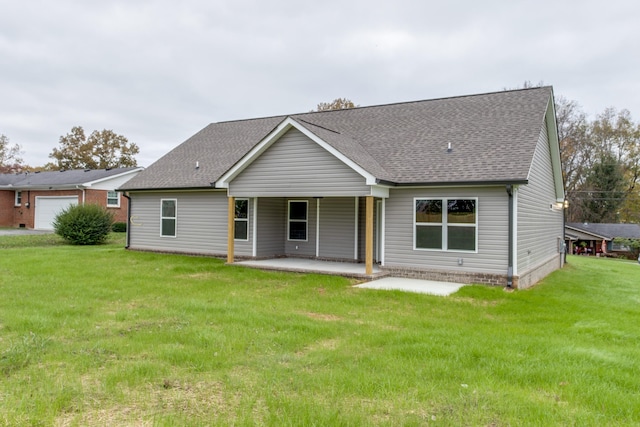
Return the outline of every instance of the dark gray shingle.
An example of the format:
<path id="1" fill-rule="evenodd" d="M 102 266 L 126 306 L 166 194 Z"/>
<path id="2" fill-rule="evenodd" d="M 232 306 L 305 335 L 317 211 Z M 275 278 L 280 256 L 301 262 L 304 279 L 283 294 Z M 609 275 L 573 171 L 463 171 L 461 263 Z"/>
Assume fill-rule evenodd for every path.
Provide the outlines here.
<path id="1" fill-rule="evenodd" d="M 619 237 L 622 238 L 640 238 L 640 225 L 636 224 L 618 223 L 567 223 L 566 225 L 572 228 L 612 239 Z"/>
<path id="2" fill-rule="evenodd" d="M 510 182 L 526 181 L 552 92 L 550 87 L 538 88 L 350 109 L 298 114 L 290 116 L 378 179 L 398 184 Z M 288 116 L 278 116 L 266 118 L 211 124 L 161 158 L 126 184 L 126 189 L 187 188 L 209 187 Z M 453 151 L 446 151 L 450 142 Z"/>
<path id="3" fill-rule="evenodd" d="M 72 170 L 64 171 L 34 172 L 15 174 L 10 174 L 0 175 L 0 185 L 10 185 L 15 188 L 45 187 L 49 186 L 54 187 L 80 185 L 121 174 L 133 170 L 140 168 L 129 167 L 127 168 L 120 168 L 93 170 Z"/>

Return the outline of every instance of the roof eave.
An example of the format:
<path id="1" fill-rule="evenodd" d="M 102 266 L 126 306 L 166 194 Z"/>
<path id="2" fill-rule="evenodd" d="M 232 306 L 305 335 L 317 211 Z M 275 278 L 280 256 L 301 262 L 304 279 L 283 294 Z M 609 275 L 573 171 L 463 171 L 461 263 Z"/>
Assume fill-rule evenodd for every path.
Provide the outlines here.
<path id="1" fill-rule="evenodd" d="M 469 181 L 449 181 L 427 182 L 418 182 L 396 183 L 379 180 L 378 183 L 382 185 L 387 185 L 393 187 L 448 187 L 471 186 L 477 187 L 482 186 L 491 186 L 514 185 L 524 185 L 528 184 L 528 179 L 514 179 L 512 180 L 491 180 Z"/>
<path id="2" fill-rule="evenodd" d="M 86 189 L 87 187 L 83 184 L 63 184 L 55 185 L 43 184 L 41 185 L 17 185 L 12 187 L 12 189 L 17 191 L 28 190 L 42 190 L 46 191 L 57 190 L 69 190 Z"/>
<path id="3" fill-rule="evenodd" d="M 144 167 L 136 167 L 136 168 L 108 176 L 84 183 L 84 185 L 88 186 L 89 187 L 95 184 L 114 179 L 124 176 L 140 172 L 140 171 L 144 170 Z"/>
<path id="4" fill-rule="evenodd" d="M 212 186 L 200 186 L 178 187 L 166 187 L 158 188 L 160 187 L 137 188 L 127 188 L 121 187 L 116 189 L 115 191 L 124 192 L 162 192 L 169 191 L 167 192 L 184 191 L 203 191 L 207 190 L 212 191 L 212 190 L 219 191 L 224 191 L 227 189 Z"/>
<path id="5" fill-rule="evenodd" d="M 581 233 L 590 235 L 600 239 L 609 240 L 613 239 L 613 237 L 609 236 L 607 236 L 588 230 L 583 229 L 565 224 L 565 229 L 568 229 L 580 232 Z"/>

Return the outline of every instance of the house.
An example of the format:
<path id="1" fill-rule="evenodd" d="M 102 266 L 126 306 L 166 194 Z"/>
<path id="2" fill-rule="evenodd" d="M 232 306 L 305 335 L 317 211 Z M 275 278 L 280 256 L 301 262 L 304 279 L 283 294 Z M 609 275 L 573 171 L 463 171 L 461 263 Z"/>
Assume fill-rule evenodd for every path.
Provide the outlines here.
<path id="1" fill-rule="evenodd" d="M 616 223 L 567 223 L 565 226 L 565 239 L 568 253 L 587 255 L 598 255 L 605 254 L 624 257 L 635 257 L 631 249 L 615 241 L 616 238 L 640 239 L 640 224 Z"/>
<path id="2" fill-rule="evenodd" d="M 57 214 L 63 209 L 72 204 L 92 203 L 101 205 L 113 212 L 116 221 L 127 222 L 128 199 L 123 199 L 116 189 L 144 168 L 137 167 L 95 170 L 75 170 L 40 172 L 31 172 L 15 174 L 0 174 L 0 227 L 21 227 L 48 230 L 53 228 L 52 222 Z"/>
<path id="3" fill-rule="evenodd" d="M 563 242 L 563 186 L 552 87 L 528 89 L 350 109 L 296 114 L 210 124 L 119 188 L 130 196 L 130 224 L 126 243 L 129 249 L 202 254 L 226 257 L 229 263 L 246 258 L 302 257 L 363 263 L 363 273 L 371 276 L 374 266 L 394 275 L 469 283 L 485 283 L 526 288 L 561 266 Z"/>

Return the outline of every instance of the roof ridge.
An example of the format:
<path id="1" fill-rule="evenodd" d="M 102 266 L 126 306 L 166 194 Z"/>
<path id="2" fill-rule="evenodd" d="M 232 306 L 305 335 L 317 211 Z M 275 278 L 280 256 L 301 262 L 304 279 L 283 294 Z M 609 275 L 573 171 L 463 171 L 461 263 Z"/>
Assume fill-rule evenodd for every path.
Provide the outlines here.
<path id="1" fill-rule="evenodd" d="M 530 91 L 545 89 L 552 90 L 553 86 L 549 85 L 540 86 L 525 88 L 513 89 L 509 89 L 471 94 L 440 97 L 425 99 L 421 99 L 410 101 L 404 101 L 370 105 L 350 108 L 329 110 L 301 112 L 289 114 L 280 114 L 269 116 L 248 118 L 244 119 L 226 120 L 209 123 L 214 124 L 234 123 L 273 119 L 279 118 L 283 120 L 289 117 L 296 117 L 296 116 L 338 113 L 348 111 L 397 106 L 430 102 L 468 98 L 494 95 L 504 93 L 510 93 Z"/>

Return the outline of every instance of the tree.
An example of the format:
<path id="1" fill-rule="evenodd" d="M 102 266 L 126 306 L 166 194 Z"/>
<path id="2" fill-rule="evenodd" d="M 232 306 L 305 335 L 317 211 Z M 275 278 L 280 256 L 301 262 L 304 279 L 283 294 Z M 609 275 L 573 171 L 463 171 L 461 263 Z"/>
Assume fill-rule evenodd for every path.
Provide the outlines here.
<path id="1" fill-rule="evenodd" d="M 357 106 L 350 100 L 346 98 L 336 98 L 331 102 L 327 103 L 323 102 L 319 103 L 315 111 L 324 111 L 345 109 L 356 108 Z"/>
<path id="2" fill-rule="evenodd" d="M 134 167 L 138 165 L 134 156 L 139 153 L 139 147 L 134 143 L 130 143 L 126 137 L 117 134 L 110 130 L 94 131 L 87 139 L 82 127 L 76 126 L 66 135 L 60 137 L 60 148 L 54 148 L 49 157 L 54 159 L 55 163 L 47 165 L 49 169 L 104 169 L 120 167 Z"/>
<path id="3" fill-rule="evenodd" d="M 23 164 L 23 160 L 20 156 L 22 152 L 19 144 L 10 145 L 9 137 L 7 137 L 3 134 L 0 134 L 0 173 L 20 173 L 25 167 Z"/>
<path id="4" fill-rule="evenodd" d="M 607 155 L 613 163 L 619 165 L 624 181 L 622 194 L 614 193 L 609 195 L 610 198 L 618 197 L 619 203 L 617 207 L 619 219 L 624 222 L 637 222 L 640 218 L 640 213 L 638 209 L 639 197 L 637 185 L 640 177 L 640 124 L 635 124 L 629 111 L 625 109 L 618 111 L 614 108 L 607 108 L 604 112 L 598 115 L 591 125 L 591 140 L 595 148 L 594 152 L 596 158 Z M 611 183 L 613 178 L 607 177 L 605 183 Z"/>
<path id="5" fill-rule="evenodd" d="M 582 221 L 598 223 L 612 223 L 619 222 L 619 210 L 624 201 L 625 195 L 626 184 L 622 166 L 620 162 L 609 152 L 605 151 L 589 171 L 585 179 L 583 188 L 581 201 L 583 206 Z"/>
<path id="6" fill-rule="evenodd" d="M 558 96 L 555 100 L 555 104 L 563 179 L 565 187 L 565 197 L 569 201 L 568 220 L 572 222 L 582 221 L 583 206 L 581 199 L 586 174 L 592 166 L 593 152 L 593 145 L 590 140 L 589 131 L 591 125 L 581 107 L 577 102 Z"/>
<path id="7" fill-rule="evenodd" d="M 556 97 L 556 113 L 561 154 L 562 169 L 566 196 L 569 201 L 568 221 L 573 222 L 602 222 L 611 221 L 636 222 L 640 220 L 640 196 L 637 184 L 640 179 L 640 125 L 634 123 L 628 110 L 607 109 L 591 122 L 577 103 L 561 97 Z"/>

